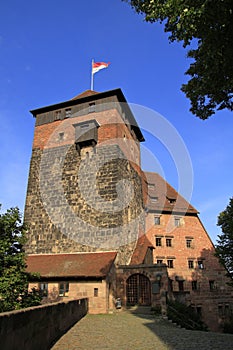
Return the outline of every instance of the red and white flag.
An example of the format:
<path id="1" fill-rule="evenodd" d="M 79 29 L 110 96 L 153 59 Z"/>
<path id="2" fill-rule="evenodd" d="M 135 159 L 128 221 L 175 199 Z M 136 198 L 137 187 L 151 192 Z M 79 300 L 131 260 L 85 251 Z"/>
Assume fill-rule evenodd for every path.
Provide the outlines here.
<path id="1" fill-rule="evenodd" d="M 108 67 L 110 63 L 98 62 L 92 62 L 92 74 L 93 74 L 104 68 L 107 68 Z"/>

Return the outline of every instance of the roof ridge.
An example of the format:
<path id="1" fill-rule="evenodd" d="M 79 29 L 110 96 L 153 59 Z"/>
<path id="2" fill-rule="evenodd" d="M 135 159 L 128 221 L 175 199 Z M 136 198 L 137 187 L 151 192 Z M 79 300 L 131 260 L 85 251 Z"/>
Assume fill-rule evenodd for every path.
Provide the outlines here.
<path id="1" fill-rule="evenodd" d="M 100 92 L 93 91 L 95 90 L 88 89 L 72 98 L 71 100 L 75 100 L 77 99 L 86 97 L 98 94 Z"/>
<path id="2" fill-rule="evenodd" d="M 97 252 L 75 252 L 59 253 L 39 253 L 27 254 L 27 256 L 50 256 L 48 255 L 52 256 L 69 255 L 73 255 L 90 254 L 101 254 L 106 253 L 104 254 L 109 253 L 117 253 L 117 251 L 101 251 Z"/>

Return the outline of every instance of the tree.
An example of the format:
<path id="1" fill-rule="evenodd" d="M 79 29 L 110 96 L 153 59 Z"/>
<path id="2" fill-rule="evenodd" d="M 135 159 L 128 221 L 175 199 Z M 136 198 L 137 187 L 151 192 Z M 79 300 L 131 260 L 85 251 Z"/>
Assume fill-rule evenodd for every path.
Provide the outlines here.
<path id="1" fill-rule="evenodd" d="M 233 198 L 231 198 L 229 204 L 224 211 L 220 213 L 218 217 L 218 221 L 217 226 L 221 226 L 222 234 L 217 237 L 220 239 L 218 239 L 216 247 L 216 254 L 219 258 L 221 263 L 226 267 L 230 276 L 233 277 Z"/>
<path id="2" fill-rule="evenodd" d="M 0 215 L 0 312 L 8 311 L 34 305 L 39 305 L 41 299 L 38 292 L 35 290 L 28 292 L 28 281 L 29 275 L 26 271 L 26 258 L 23 246 L 26 240 L 25 235 L 25 228 L 21 221 L 21 216 L 18 208 L 11 208 L 5 213 Z"/>
<path id="3" fill-rule="evenodd" d="M 183 48 L 192 44 L 192 49 L 189 50 L 187 56 L 193 60 L 189 68 L 185 73 L 191 77 L 187 84 L 183 84 L 181 89 L 186 95 L 190 99 L 191 105 L 190 111 L 201 119 L 206 119 L 218 110 L 227 109 L 233 111 L 233 8 L 233 4 L 232 0 L 129 0 L 122 0 L 131 4 L 137 13 L 143 14 L 146 21 L 153 22 L 160 21 L 160 23 L 165 22 L 165 32 L 170 32 L 169 41 L 183 41 Z"/>

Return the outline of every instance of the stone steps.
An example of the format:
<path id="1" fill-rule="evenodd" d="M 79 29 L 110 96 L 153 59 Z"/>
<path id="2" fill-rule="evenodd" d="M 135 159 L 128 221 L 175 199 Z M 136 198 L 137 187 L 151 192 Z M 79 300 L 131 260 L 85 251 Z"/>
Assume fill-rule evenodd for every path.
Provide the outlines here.
<path id="1" fill-rule="evenodd" d="M 154 313 L 151 310 L 151 306 L 144 306 L 134 305 L 136 306 L 127 307 L 126 311 L 127 311 L 134 314 L 153 315 L 152 314 Z"/>

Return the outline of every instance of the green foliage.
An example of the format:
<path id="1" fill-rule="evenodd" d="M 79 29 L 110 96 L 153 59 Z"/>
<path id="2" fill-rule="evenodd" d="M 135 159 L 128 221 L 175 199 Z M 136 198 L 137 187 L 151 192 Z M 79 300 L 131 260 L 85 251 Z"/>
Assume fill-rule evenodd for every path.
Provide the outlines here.
<path id="1" fill-rule="evenodd" d="M 218 110 L 224 109 L 233 110 L 233 63 L 232 59 L 233 55 L 233 4 L 232 0 L 129 0 L 122 0 L 131 4 L 137 13 L 143 14 L 146 21 L 152 22 L 156 21 L 165 22 L 165 31 L 170 34 L 169 39 L 171 42 L 176 41 L 181 41 L 185 47 L 191 44 L 196 47 L 188 51 L 188 57 L 192 58 L 193 62 L 185 73 L 191 77 L 187 84 L 182 85 L 181 89 L 186 95 L 190 99 L 191 107 L 190 111 L 201 119 L 206 119 Z"/>
<path id="2" fill-rule="evenodd" d="M 39 299 L 39 295 L 35 290 L 30 293 L 28 291 L 28 278 L 29 276 L 26 272 L 26 258 L 23 250 L 23 246 L 25 242 L 25 229 L 21 221 L 21 216 L 18 208 L 11 208 L 5 213 L 0 215 L 0 312 L 8 311 L 22 308 L 27 306 L 38 305 Z"/>
<path id="3" fill-rule="evenodd" d="M 203 322 L 201 319 L 200 315 L 195 312 L 191 307 L 177 301 L 168 301 L 168 308 L 167 315 L 168 313 L 168 318 L 182 327 L 187 328 L 185 329 L 198 330 L 207 331 L 207 327 Z"/>
<path id="4" fill-rule="evenodd" d="M 222 234 L 218 236 L 218 238 L 216 248 L 216 254 L 218 257 L 220 261 L 227 269 L 230 276 L 233 277 L 233 198 L 231 198 L 229 202 L 229 204 L 224 211 L 220 213 L 218 217 L 218 221 L 217 226 L 221 226 Z"/>

